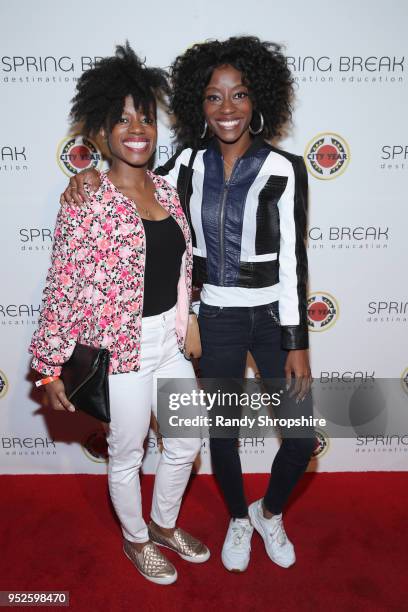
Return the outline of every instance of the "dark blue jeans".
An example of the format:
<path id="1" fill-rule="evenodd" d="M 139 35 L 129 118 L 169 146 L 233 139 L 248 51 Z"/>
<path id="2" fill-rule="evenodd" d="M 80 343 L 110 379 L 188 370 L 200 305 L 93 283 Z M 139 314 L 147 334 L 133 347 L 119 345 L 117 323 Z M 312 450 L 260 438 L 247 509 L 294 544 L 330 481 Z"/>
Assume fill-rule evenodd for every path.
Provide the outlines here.
<path id="1" fill-rule="evenodd" d="M 201 302 L 199 314 L 199 323 L 202 347 L 202 356 L 200 362 L 200 377 L 205 378 L 243 378 L 248 350 L 252 355 L 262 378 L 269 379 L 285 379 L 284 368 L 288 352 L 281 348 L 281 332 L 279 322 L 278 303 L 252 307 L 225 307 L 211 306 Z M 303 438 L 284 438 L 273 462 L 269 483 L 264 496 L 265 507 L 274 514 L 280 514 L 290 494 L 306 468 L 316 444 L 316 439 L 312 436 Z M 248 507 L 244 492 L 242 472 L 237 439 L 210 438 L 210 445 L 214 471 L 224 496 L 231 516 L 235 518 L 247 517 Z M 310 393 L 302 405 L 302 413 L 306 416 L 312 416 L 312 404 Z"/>

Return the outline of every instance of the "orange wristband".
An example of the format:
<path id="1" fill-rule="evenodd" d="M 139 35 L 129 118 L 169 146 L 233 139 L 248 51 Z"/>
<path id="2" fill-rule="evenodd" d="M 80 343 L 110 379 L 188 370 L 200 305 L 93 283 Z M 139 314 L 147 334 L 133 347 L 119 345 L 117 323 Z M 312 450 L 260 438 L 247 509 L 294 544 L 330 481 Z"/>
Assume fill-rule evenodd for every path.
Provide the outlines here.
<path id="1" fill-rule="evenodd" d="M 59 379 L 59 377 L 57 376 L 51 376 L 44 378 L 35 382 L 35 386 L 38 387 L 45 385 L 46 385 Z"/>

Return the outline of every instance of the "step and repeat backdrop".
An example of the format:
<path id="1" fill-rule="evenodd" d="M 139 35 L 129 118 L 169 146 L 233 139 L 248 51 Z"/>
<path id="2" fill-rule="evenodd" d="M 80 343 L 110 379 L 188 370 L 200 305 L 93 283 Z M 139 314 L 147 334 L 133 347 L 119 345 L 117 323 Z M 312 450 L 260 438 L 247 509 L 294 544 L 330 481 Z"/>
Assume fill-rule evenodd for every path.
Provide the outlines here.
<path id="1" fill-rule="evenodd" d="M 0 194 L 1 202 L 0 235 L 1 279 L 0 288 L 0 473 L 104 473 L 106 469 L 105 430 L 96 422 L 80 414 L 52 413 L 41 405 L 41 392 L 34 391 L 27 347 L 36 324 L 45 276 L 49 263 L 59 196 L 70 176 L 86 167 L 102 168 L 104 162 L 95 143 L 70 133 L 67 118 L 77 78 L 101 57 L 113 53 L 115 45 L 127 40 L 152 65 L 168 66 L 174 57 L 196 41 L 251 33 L 283 44 L 298 88 L 293 124 L 281 147 L 304 156 L 309 174 L 310 189 L 308 247 L 310 267 L 309 316 L 313 376 L 322 380 L 388 378 L 401 379 L 401 393 L 408 399 L 408 295 L 406 278 L 408 218 L 407 186 L 408 166 L 408 135 L 406 117 L 408 98 L 406 31 L 407 5 L 402 0 L 391 2 L 346 0 L 338 7 L 312 6 L 296 0 L 279 3 L 261 0 L 250 6 L 241 0 L 156 1 L 154 6 L 123 0 L 118 6 L 102 0 L 96 5 L 75 0 L 68 3 L 22 0 L 12 3 L 0 2 Z M 408 468 L 408 435 L 332 438 L 322 429 L 310 469 L 321 471 L 399 470 Z M 277 444 L 276 439 L 243 438 L 240 447 L 245 472 L 268 472 Z M 156 162 L 165 163 L 175 148 L 166 126 L 161 124 Z M 153 431 L 147 440 L 144 472 L 154 472 L 160 446 Z M 207 440 L 197 463 L 197 471 L 212 471 Z"/>

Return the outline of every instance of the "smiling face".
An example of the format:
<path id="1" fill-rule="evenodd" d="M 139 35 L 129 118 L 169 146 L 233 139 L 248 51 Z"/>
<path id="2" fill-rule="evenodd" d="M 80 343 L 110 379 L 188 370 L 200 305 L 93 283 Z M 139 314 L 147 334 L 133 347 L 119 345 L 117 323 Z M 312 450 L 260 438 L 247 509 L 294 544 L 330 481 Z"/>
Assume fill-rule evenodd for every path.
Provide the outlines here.
<path id="1" fill-rule="evenodd" d="M 249 95 L 248 87 L 244 84 L 241 72 L 230 65 L 225 65 L 214 69 L 209 82 L 204 92 L 203 111 L 210 130 L 220 141 L 230 144 L 243 140 L 250 139 L 248 128 L 252 117 L 253 105 Z"/>
<path id="2" fill-rule="evenodd" d="M 157 125 L 153 107 L 147 117 L 141 108 L 136 110 L 132 96 L 128 95 L 125 99 L 124 106 L 120 120 L 113 127 L 108 135 L 108 143 L 112 158 L 112 162 L 121 162 L 134 167 L 142 167 L 147 165 L 156 148 L 157 138 Z"/>

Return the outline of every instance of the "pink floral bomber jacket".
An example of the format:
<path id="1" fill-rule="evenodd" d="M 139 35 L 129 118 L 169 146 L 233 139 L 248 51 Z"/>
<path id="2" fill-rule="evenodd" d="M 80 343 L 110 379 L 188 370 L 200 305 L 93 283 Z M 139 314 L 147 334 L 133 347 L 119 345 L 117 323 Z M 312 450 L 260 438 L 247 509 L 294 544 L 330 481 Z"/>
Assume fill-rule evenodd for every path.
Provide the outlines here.
<path id="1" fill-rule="evenodd" d="M 93 346 L 109 348 L 110 354 L 110 374 L 126 372 L 139 369 L 145 256 L 145 237 L 143 224 L 134 204 L 113 185 L 105 173 L 101 173 L 101 185 L 98 191 L 91 195 L 90 203 L 82 207 L 61 207 L 57 218 L 51 267 L 48 272 L 38 327 L 32 338 L 29 350 L 33 353 L 32 368 L 45 375 L 59 375 L 62 364 L 69 359 L 77 342 Z M 192 280 L 192 248 L 190 232 L 176 190 L 160 177 L 149 171 L 156 188 L 155 196 L 160 204 L 178 222 L 186 241 L 186 250 L 182 259 L 176 313 L 176 330 L 179 349 L 183 350 L 186 335 Z"/>

